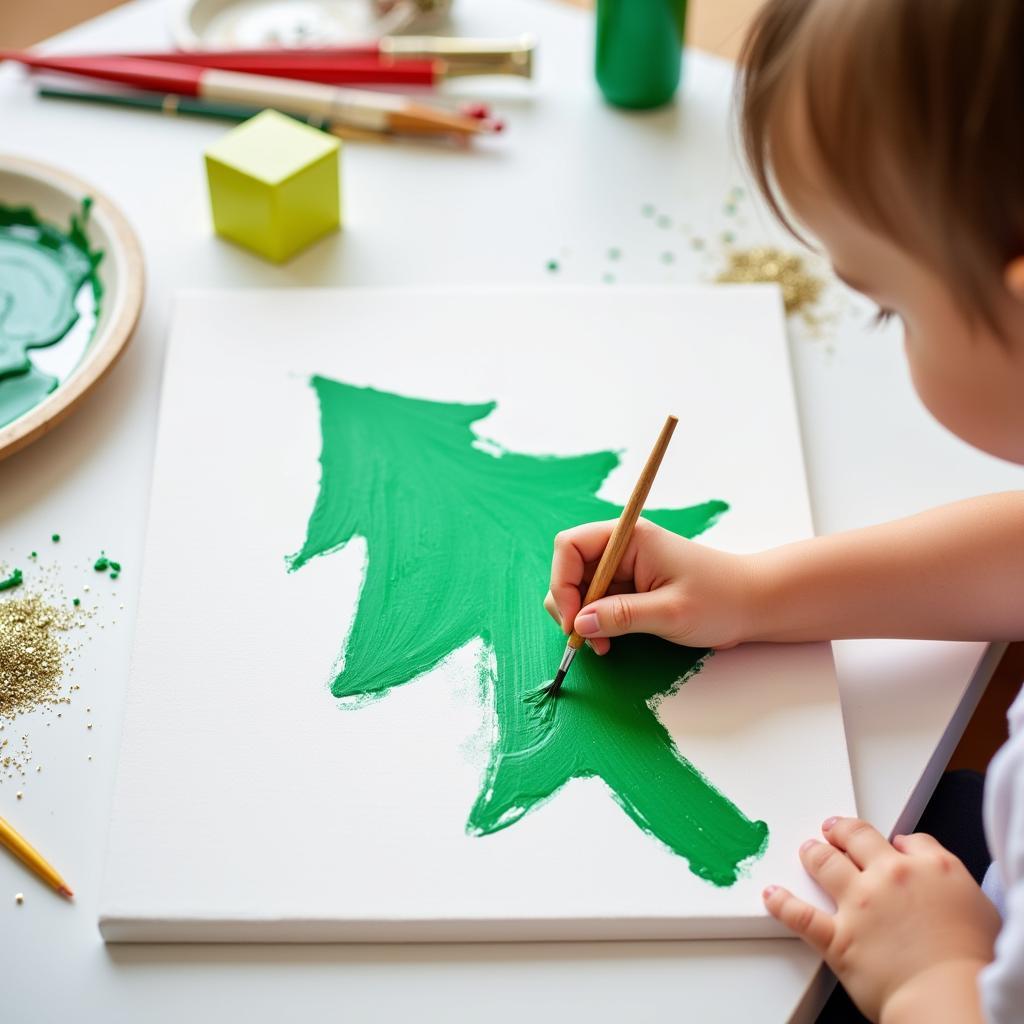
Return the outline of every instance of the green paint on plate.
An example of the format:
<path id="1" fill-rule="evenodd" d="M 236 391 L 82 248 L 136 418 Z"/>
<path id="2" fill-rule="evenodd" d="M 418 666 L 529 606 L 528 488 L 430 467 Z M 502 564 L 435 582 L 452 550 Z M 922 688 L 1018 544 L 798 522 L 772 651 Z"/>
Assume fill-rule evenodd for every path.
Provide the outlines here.
<path id="1" fill-rule="evenodd" d="M 102 253 L 91 248 L 85 231 L 92 200 L 84 199 L 80 214 L 73 215 L 66 231 L 44 222 L 28 207 L 0 206 L 0 426 L 6 425 L 33 408 L 58 386 L 58 378 L 37 369 L 30 360 L 29 350 L 51 347 L 67 338 L 72 329 L 85 330 L 90 337 L 97 321 L 102 295 L 97 269 Z"/>

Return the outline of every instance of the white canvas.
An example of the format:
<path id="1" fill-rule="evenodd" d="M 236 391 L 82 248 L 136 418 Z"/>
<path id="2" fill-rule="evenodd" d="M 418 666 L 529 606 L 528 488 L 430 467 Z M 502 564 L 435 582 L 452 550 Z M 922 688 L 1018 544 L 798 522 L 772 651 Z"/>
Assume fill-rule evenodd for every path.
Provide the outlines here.
<path id="1" fill-rule="evenodd" d="M 773 287 L 634 288 L 449 291 L 311 290 L 186 292 L 177 299 L 166 368 L 143 579 L 100 921 L 107 941 L 306 941 L 750 937 L 781 933 L 762 908 L 760 891 L 772 881 L 827 906 L 798 863 L 797 850 L 828 815 L 855 812 L 839 700 L 829 645 L 752 645 L 717 654 L 657 710 L 681 753 L 748 815 L 770 825 L 768 849 L 731 888 L 719 888 L 692 875 L 685 861 L 632 823 L 599 779 L 575 780 L 511 827 L 486 837 L 465 834 L 494 726 L 489 696 L 478 684 L 479 640 L 429 673 L 360 708 L 340 707 L 327 688 L 358 602 L 365 550 L 358 540 L 289 574 L 284 557 L 300 548 L 318 489 L 319 417 L 310 374 L 440 402 L 499 402 L 475 432 L 513 451 L 563 455 L 611 449 L 623 455 L 599 496 L 623 502 L 668 411 L 681 421 L 647 506 L 676 507 L 722 497 L 732 508 L 701 540 L 723 548 L 747 552 L 812 534 L 780 297 Z"/>

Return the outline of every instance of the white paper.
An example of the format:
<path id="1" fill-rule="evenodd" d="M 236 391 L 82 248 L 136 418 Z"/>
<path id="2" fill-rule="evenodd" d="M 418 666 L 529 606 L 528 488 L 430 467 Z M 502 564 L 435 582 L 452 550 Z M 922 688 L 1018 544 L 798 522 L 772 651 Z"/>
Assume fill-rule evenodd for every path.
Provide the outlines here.
<path id="1" fill-rule="evenodd" d="M 165 379 L 144 572 L 100 922 L 107 941 L 310 941 L 750 937 L 781 933 L 762 908 L 760 891 L 772 881 L 828 905 L 799 865 L 797 850 L 828 815 L 855 812 L 838 693 L 829 645 L 753 645 L 719 653 L 657 711 L 682 753 L 747 814 L 770 825 L 768 850 L 734 886 L 720 889 L 692 875 L 685 861 L 637 828 L 598 779 L 575 780 L 512 827 L 484 838 L 466 835 L 465 824 L 485 767 L 491 712 L 476 683 L 479 640 L 430 673 L 359 709 L 339 709 L 327 686 L 358 599 L 365 550 L 359 540 L 288 575 L 284 557 L 300 548 L 318 489 L 320 436 L 312 373 L 421 398 L 463 402 L 498 401 L 498 409 L 474 429 L 511 450 L 552 455 L 622 449 L 622 463 L 606 480 L 600 497 L 624 502 L 667 412 L 681 420 L 648 506 L 675 507 L 722 497 L 732 508 L 701 540 L 734 551 L 752 551 L 812 534 L 780 298 L 771 286 L 502 290 L 311 290 L 186 292 L 177 299 Z"/>

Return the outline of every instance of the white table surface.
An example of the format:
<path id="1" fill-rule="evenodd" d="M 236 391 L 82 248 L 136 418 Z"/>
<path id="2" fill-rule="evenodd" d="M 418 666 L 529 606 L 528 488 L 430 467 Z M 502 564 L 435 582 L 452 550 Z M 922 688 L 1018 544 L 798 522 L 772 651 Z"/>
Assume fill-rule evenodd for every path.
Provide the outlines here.
<path id="1" fill-rule="evenodd" d="M 733 76 L 730 64 L 690 52 L 680 103 L 662 112 L 630 115 L 605 108 L 591 82 L 589 17 L 543 0 L 460 0 L 460 32 L 495 35 L 532 30 L 542 38 L 538 78 L 532 87 L 492 83 L 485 90 L 511 122 L 508 134 L 468 153 L 350 145 L 343 157 L 346 229 L 279 269 L 210 235 L 201 149 L 226 129 L 221 123 L 37 101 L 19 70 L 0 67 L 0 149 L 64 166 L 113 196 L 139 231 L 147 262 L 148 291 L 140 330 L 121 364 L 64 426 L 0 466 L 0 551 L 6 559 L 38 548 L 73 590 L 88 580 L 87 561 L 103 546 L 126 566 L 115 593 L 96 585 L 91 593 L 104 609 L 76 663 L 80 691 L 60 720 L 22 719 L 43 772 L 0 784 L 0 808 L 57 864 L 78 891 L 74 906 L 55 898 L 8 857 L 0 858 L 0 967 L 4 1021 L 405 1020 L 436 1021 L 617 1020 L 770 1021 L 811 1018 L 829 981 L 815 957 L 795 941 L 315 947 L 103 947 L 94 921 L 141 559 L 164 339 L 172 293 L 177 286 L 253 286 L 593 282 L 612 272 L 620 282 L 705 280 L 723 261 L 719 232 L 734 230 L 741 245 L 774 240 L 793 247 L 747 195 L 735 217 L 723 211 L 729 188 L 744 183 L 726 127 Z M 836 317 L 816 335 L 795 321 L 791 341 L 815 523 L 821 533 L 866 524 L 967 495 L 1024 486 L 1022 471 L 975 453 L 932 423 L 913 395 L 895 330 L 867 331 L 865 307 L 834 286 L 825 301 Z M 886 831 L 915 821 L 999 654 L 979 644 L 859 641 L 835 644 L 855 786 L 862 813 Z M 55 40 L 55 50 L 153 48 L 169 43 L 161 0 L 137 0 Z M 672 219 L 665 227 L 640 211 L 647 202 Z M 710 239 L 702 253 L 690 248 L 689 231 Z M 47 541 L 53 530 L 64 535 L 59 551 Z M 549 257 L 562 263 L 557 275 L 544 269 Z"/>

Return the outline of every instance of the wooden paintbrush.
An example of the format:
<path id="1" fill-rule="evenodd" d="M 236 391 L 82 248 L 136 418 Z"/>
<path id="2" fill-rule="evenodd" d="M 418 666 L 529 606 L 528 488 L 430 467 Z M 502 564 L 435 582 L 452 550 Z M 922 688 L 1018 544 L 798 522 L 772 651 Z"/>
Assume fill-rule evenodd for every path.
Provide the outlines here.
<path id="1" fill-rule="evenodd" d="M 629 499 L 613 531 L 588 588 L 582 608 L 604 596 L 616 573 L 633 534 L 636 523 L 642 511 L 678 421 L 676 417 L 669 415 L 651 452 Z M 585 640 L 574 629 L 569 638 L 557 672 L 552 683 L 545 688 L 545 692 L 552 697 L 557 696 L 577 652 Z"/>

